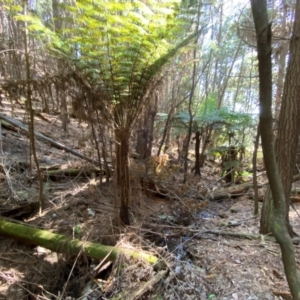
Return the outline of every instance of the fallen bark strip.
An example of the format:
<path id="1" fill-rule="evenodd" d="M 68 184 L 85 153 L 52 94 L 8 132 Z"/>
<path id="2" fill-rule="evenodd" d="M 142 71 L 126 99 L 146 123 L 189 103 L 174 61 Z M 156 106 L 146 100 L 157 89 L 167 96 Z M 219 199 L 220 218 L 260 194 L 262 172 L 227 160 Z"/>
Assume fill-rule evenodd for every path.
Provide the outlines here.
<path id="1" fill-rule="evenodd" d="M 229 196 L 234 196 L 239 195 L 243 193 L 248 189 L 253 187 L 253 181 L 249 181 L 241 184 L 232 185 L 226 188 L 222 188 L 214 191 L 214 192 L 208 194 L 207 197 L 210 200 L 217 200 L 228 197 Z M 299 180 L 300 180 L 300 173 L 298 174 L 293 176 L 293 177 L 292 181 L 295 182 Z M 265 182 L 261 184 L 258 184 L 258 187 L 265 187 L 268 185 L 268 181 Z M 300 189 L 293 189 L 294 190 L 291 192 L 297 193 L 295 194 L 300 193 Z"/>
<path id="2" fill-rule="evenodd" d="M 276 242 L 275 238 L 273 236 L 269 236 L 260 234 L 255 234 L 236 232 L 232 232 L 217 230 L 205 230 L 203 231 L 199 230 L 187 229 L 191 232 L 198 232 L 201 234 L 212 234 L 225 236 L 229 236 L 241 238 L 253 239 L 259 239 L 267 241 Z M 295 244 L 299 244 L 300 240 L 300 238 L 293 238 L 293 243 Z"/>
<path id="3" fill-rule="evenodd" d="M 252 181 L 250 182 L 248 182 L 240 184 L 233 185 L 226 188 L 222 188 L 214 191 L 206 195 L 207 199 L 211 201 L 217 200 L 226 199 L 239 196 L 245 193 L 248 189 L 253 187 L 253 185 Z M 260 187 L 265 186 L 263 185 L 257 185 Z"/>
<path id="4" fill-rule="evenodd" d="M 161 271 L 160 271 L 152 278 L 144 284 L 136 291 L 134 292 L 130 291 L 122 292 L 119 294 L 113 297 L 112 300 L 123 300 L 121 299 L 134 300 L 141 299 L 142 296 L 149 291 L 153 290 L 155 286 L 160 280 L 166 276 L 168 271 L 167 270 L 163 270 Z"/>
<path id="5" fill-rule="evenodd" d="M 45 142 L 48 142 L 53 146 L 59 149 L 65 150 L 73 155 L 78 157 L 91 163 L 98 165 L 100 163 L 96 160 L 94 160 L 85 156 L 78 152 L 68 147 L 63 144 L 56 141 L 40 133 L 35 131 L 34 133 L 35 137 Z M 28 126 L 25 125 L 21 122 L 17 120 L 0 113 L 0 119 L 1 119 L 27 132 L 28 134 Z M 113 167 L 110 165 L 107 166 L 113 171 Z M 101 163 L 104 164 L 103 160 Z"/>
<path id="6" fill-rule="evenodd" d="M 35 112 L 34 110 L 35 115 L 39 117 L 43 120 L 51 124 L 53 122 L 43 114 L 40 112 Z"/>
<path id="7" fill-rule="evenodd" d="M 290 292 L 284 291 L 274 291 L 276 290 L 272 291 L 273 295 L 279 297 L 279 295 L 282 299 L 287 300 L 293 300 L 293 298 Z"/>
<path id="8" fill-rule="evenodd" d="M 246 193 L 249 188 L 253 188 L 253 183 L 254 182 L 250 181 L 245 183 L 240 184 L 232 185 L 228 187 L 219 189 L 207 194 L 202 200 L 207 199 L 211 201 L 215 201 L 229 199 L 233 197 L 237 197 Z M 293 182 L 300 180 L 300 174 L 298 174 L 293 177 Z M 300 193 L 300 189 L 294 189 L 292 192 L 293 196 L 294 194 L 298 194 Z M 258 184 L 258 187 L 265 187 L 269 184 L 266 182 L 262 184 Z"/>
<path id="9" fill-rule="evenodd" d="M 66 236 L 35 228 L 7 221 L 1 218 L 0 219 L 0 236 L 6 237 L 32 244 L 41 246 L 55 252 L 57 252 L 74 255 L 78 255 L 81 251 L 88 257 L 101 260 L 105 258 L 110 261 L 115 261 L 118 255 L 119 254 L 123 254 L 130 257 L 130 258 L 143 259 L 152 265 L 158 263 L 158 258 L 155 256 L 145 252 L 117 247 L 108 246 L 90 242 L 85 242 L 75 239 L 71 239 Z"/>
<path id="10" fill-rule="evenodd" d="M 207 233 L 218 235 L 229 236 L 241 238 L 254 239 L 260 239 L 268 241 L 276 242 L 275 238 L 271 236 L 252 234 L 248 233 L 236 232 L 230 232 L 218 230 L 208 230 L 204 232 Z"/>

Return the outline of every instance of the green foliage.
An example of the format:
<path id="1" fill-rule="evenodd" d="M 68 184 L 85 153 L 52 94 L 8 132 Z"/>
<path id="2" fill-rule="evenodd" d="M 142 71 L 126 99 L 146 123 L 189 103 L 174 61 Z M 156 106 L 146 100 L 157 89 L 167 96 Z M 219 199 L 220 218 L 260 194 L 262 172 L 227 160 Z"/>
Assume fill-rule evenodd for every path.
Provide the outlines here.
<path id="1" fill-rule="evenodd" d="M 27 22 L 28 29 L 31 35 L 43 42 L 45 46 L 49 49 L 59 53 L 61 55 L 65 55 L 69 52 L 69 48 L 67 43 L 63 42 L 63 40 L 53 31 L 49 28 L 45 26 L 39 17 L 35 15 L 25 15 L 19 14 L 15 16 L 15 19 L 19 21 Z"/>
<path id="2" fill-rule="evenodd" d="M 216 109 L 217 105 L 217 98 L 218 96 L 216 92 L 211 92 L 204 101 L 202 101 L 198 108 L 197 115 L 201 117 L 202 117 L 213 112 Z"/>
<path id="3" fill-rule="evenodd" d="M 74 233 L 77 235 L 81 235 L 82 233 L 82 229 L 80 225 L 78 224 L 76 224 L 73 228 Z"/>
<path id="4" fill-rule="evenodd" d="M 158 70 L 164 62 L 157 64 L 156 62 L 167 54 L 172 47 L 171 41 L 176 34 L 177 29 L 173 17 L 173 3 L 166 1 L 162 3 L 157 1 L 147 1 L 146 3 L 139 1 L 112 1 L 108 2 L 99 0 L 95 1 L 82 0 L 76 2 L 76 8 L 68 6 L 67 9 L 72 12 L 73 18 L 78 25 L 67 28 L 68 36 L 68 43 L 78 45 L 80 50 L 79 53 L 80 65 L 82 69 L 94 71 L 98 69 L 102 82 L 103 86 L 110 95 L 112 99 L 118 103 L 124 98 L 133 97 L 141 97 L 144 91 L 143 87 Z M 75 60 L 78 53 L 73 53 Z M 91 57 L 94 62 L 91 64 Z"/>
<path id="5" fill-rule="evenodd" d="M 229 170 L 238 166 L 240 163 L 238 160 L 233 160 L 235 161 L 227 161 L 223 162 L 223 166 L 224 170 Z"/>
<path id="6" fill-rule="evenodd" d="M 190 120 L 190 117 L 189 112 L 185 111 L 182 111 L 178 113 L 173 117 L 173 125 L 174 127 L 178 127 L 185 128 L 188 124 Z"/>
<path id="7" fill-rule="evenodd" d="M 245 132 L 250 130 L 256 122 L 255 121 L 250 114 L 236 112 L 232 112 L 229 108 L 225 107 L 217 110 L 215 108 L 215 98 L 213 94 L 203 102 L 198 111 L 200 113 L 193 117 L 193 122 L 192 126 L 193 132 L 199 131 L 203 133 L 204 139 L 213 140 L 213 145 L 222 145 L 208 151 L 214 156 L 221 156 L 228 151 L 228 145 L 234 145 L 241 151 L 245 151 L 245 145 L 247 142 L 245 138 Z M 186 129 L 190 121 L 190 114 L 186 111 L 182 111 L 175 115 L 172 121 L 172 125 L 174 129 L 174 133 L 176 136 L 181 134 L 182 132 L 186 132 Z"/>
<path id="8" fill-rule="evenodd" d="M 213 92 L 213 93 L 209 94 L 207 98 L 201 103 L 198 109 L 196 117 L 195 116 L 196 121 L 200 122 L 204 124 L 211 125 L 215 124 L 216 126 L 225 124 L 228 126 L 233 126 L 231 130 L 236 130 L 235 126 L 237 125 L 238 127 L 243 126 L 247 126 L 251 123 L 252 119 L 250 114 L 232 111 L 229 107 L 223 107 L 219 109 L 216 109 L 217 105 L 217 97 L 218 97 L 217 93 Z"/>
<path id="9" fill-rule="evenodd" d="M 253 175 L 247 171 L 243 170 L 242 169 L 241 174 L 242 178 L 246 181 L 252 178 Z"/>
<path id="10" fill-rule="evenodd" d="M 228 132 L 238 132 L 242 130 L 246 127 L 249 127 L 252 123 L 252 118 L 250 114 L 243 113 L 237 112 L 232 112 L 226 107 L 216 110 L 214 106 L 214 98 L 210 98 L 206 101 L 204 101 L 203 105 L 206 105 L 205 109 L 199 108 L 200 113 L 195 116 L 193 120 L 195 125 L 194 127 L 197 131 L 200 127 L 207 126 L 211 126 L 215 129 L 224 129 Z M 175 115 L 173 121 L 173 126 L 178 127 L 185 127 L 188 123 L 190 119 L 189 113 L 186 111 L 182 111 Z"/>
<path id="11" fill-rule="evenodd" d="M 13 16 L 14 16 L 23 11 L 23 9 L 21 5 L 15 3 L 15 1 L 11 0 L 3 0 L 2 3 L 3 7 L 8 15 Z"/>
<path id="12" fill-rule="evenodd" d="M 119 124 L 128 124 L 132 122 L 150 81 L 159 71 L 177 52 L 181 48 L 187 45 L 199 32 L 195 33 L 183 39 L 188 27 L 183 25 L 188 23 L 180 13 L 181 7 L 180 0 L 173 0 L 159 1 L 155 0 L 143 1 L 115 1 L 93 0 L 79 0 L 71 4 L 61 3 L 59 9 L 59 17 L 55 16 L 54 24 L 58 22 L 63 25 L 53 31 L 45 25 L 45 21 L 36 14 L 25 16 L 20 13 L 17 20 L 27 22 L 30 33 L 38 38 L 58 55 L 69 59 L 86 78 L 92 84 L 102 91 L 102 101 L 108 101 L 118 109 L 115 115 L 115 122 Z"/>

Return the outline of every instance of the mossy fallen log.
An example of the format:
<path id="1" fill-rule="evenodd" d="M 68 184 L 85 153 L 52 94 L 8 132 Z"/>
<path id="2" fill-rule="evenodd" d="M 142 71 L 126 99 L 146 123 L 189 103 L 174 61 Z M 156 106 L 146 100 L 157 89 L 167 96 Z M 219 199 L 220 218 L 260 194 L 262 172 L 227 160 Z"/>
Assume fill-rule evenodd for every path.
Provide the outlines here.
<path id="1" fill-rule="evenodd" d="M 124 254 L 130 258 L 143 259 L 152 265 L 158 263 L 158 258 L 155 256 L 142 251 L 117 247 L 108 246 L 90 242 L 81 241 L 76 239 L 72 239 L 64 235 L 58 234 L 28 226 L 7 221 L 0 217 L 0 236 L 11 238 L 23 242 L 41 246 L 55 252 L 58 252 L 73 255 L 77 255 L 81 252 L 85 254 L 88 257 L 101 260 L 105 259 L 114 262 L 119 254 Z"/>

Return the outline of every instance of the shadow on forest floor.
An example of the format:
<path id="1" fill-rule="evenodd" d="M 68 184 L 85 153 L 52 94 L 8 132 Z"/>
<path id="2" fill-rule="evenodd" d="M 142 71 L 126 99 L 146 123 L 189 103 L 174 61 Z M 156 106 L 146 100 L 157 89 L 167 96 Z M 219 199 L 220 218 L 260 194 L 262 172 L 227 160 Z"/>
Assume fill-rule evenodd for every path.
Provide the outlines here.
<path id="1" fill-rule="evenodd" d="M 180 199 L 169 199 L 156 196 L 149 198 L 142 192 L 137 172 L 139 165 L 133 162 L 134 174 L 132 183 L 131 226 L 118 230 L 115 213 L 115 205 L 118 194 L 113 181 L 100 185 L 98 176 L 91 178 L 82 173 L 75 176 L 59 175 L 44 180 L 45 207 L 42 216 L 28 217 L 26 223 L 48 230 L 84 240 L 110 245 L 119 245 L 143 249 L 160 256 L 166 260 L 169 272 L 162 280 L 158 280 L 142 293 L 137 293 L 159 274 L 150 266 L 143 262 L 137 262 L 121 257 L 113 264 L 108 264 L 97 269 L 99 262 L 82 256 L 74 257 L 55 253 L 40 247 L 20 243 L 0 237 L 0 299 L 166 299 L 290 299 L 281 259 L 281 253 L 278 245 L 263 238 L 255 239 L 245 236 L 230 236 L 225 233 L 236 233 L 259 234 L 259 219 L 253 216 L 252 189 L 234 198 L 205 202 L 199 211 L 184 210 Z M 36 200 L 38 196 L 38 183 L 34 170 L 32 176 L 29 172 L 28 151 L 28 140 L 23 133 L 2 129 L 2 147 L 3 155 L 0 155 L 0 207 L 2 211 Z M 47 115 L 50 124 L 36 117 L 36 130 L 90 157 L 95 154 L 90 138 L 90 130 L 84 123 L 79 126 L 75 120 L 71 121 L 68 134 L 61 132 L 59 116 Z M 87 163 L 73 157 L 68 153 L 37 140 L 37 149 L 41 168 L 59 166 L 60 170 L 71 168 L 88 167 Z M 197 187 L 210 186 L 210 190 L 217 189 L 218 175 L 213 173 L 210 167 L 206 166 L 202 171 L 202 178 L 185 187 L 186 195 L 197 195 Z M 300 231 L 300 220 L 294 211 L 291 211 L 291 222 L 296 232 Z M 24 122 L 24 111 L 15 107 L 14 117 Z M 191 198 L 184 203 L 204 203 L 202 199 Z M 175 192 L 179 185 L 176 173 L 172 179 Z M 299 247 L 296 245 L 296 260 L 300 259 Z M 266 179 L 263 174 L 259 179 L 264 183 Z"/>

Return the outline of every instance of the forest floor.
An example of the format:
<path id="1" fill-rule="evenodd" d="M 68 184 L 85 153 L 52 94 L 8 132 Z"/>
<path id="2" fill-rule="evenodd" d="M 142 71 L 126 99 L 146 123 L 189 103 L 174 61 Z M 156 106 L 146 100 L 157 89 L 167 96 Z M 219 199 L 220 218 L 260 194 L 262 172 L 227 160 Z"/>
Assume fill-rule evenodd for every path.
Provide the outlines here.
<path id="1" fill-rule="evenodd" d="M 150 282 L 159 275 L 153 267 L 142 261 L 135 261 L 122 257 L 112 264 L 106 264 L 97 268 L 100 262 L 82 256 L 70 257 L 43 248 L 0 237 L 0 299 L 16 300 L 23 299 L 157 299 L 221 299 L 226 300 L 249 299 L 291 299 L 282 264 L 280 248 L 276 243 L 259 234 L 259 218 L 253 215 L 253 191 L 251 187 L 241 194 L 216 201 L 203 201 L 203 197 L 197 198 L 198 189 L 216 190 L 221 187 L 220 175 L 209 166 L 205 166 L 202 171 L 202 178 L 190 179 L 192 183 L 184 186 L 180 184 L 182 174 L 176 170 L 170 178 L 171 182 L 166 189 L 173 195 L 178 187 L 185 190 L 184 199 L 178 196 L 172 197 L 146 196 L 141 187 L 137 169 L 142 169 L 138 162 L 132 161 L 133 175 L 132 182 L 131 225 L 120 229 L 116 221 L 116 206 L 118 195 L 114 180 L 100 184 L 98 176 L 90 176 L 84 171 L 93 165 L 37 139 L 36 143 L 38 157 L 41 167 L 45 169 L 56 166 L 59 170 L 78 169 L 84 170 L 75 176 L 64 174 L 45 178 L 44 183 L 45 206 L 41 216 L 28 216 L 24 222 L 33 226 L 83 240 L 109 245 L 116 245 L 150 252 L 161 257 L 167 264 L 167 272 L 160 281 Z M 29 173 L 29 140 L 24 132 L 10 130 L 2 126 L 0 145 L 0 212 L 6 212 L 10 209 L 37 200 L 39 191 L 36 171 Z M 85 123 L 78 124 L 74 118 L 68 126 L 68 134 L 62 131 L 59 116 L 43 114 L 44 118 L 36 116 L 35 130 L 89 157 L 96 156 L 90 136 L 90 130 Z M 12 111 L 9 103 L 5 103 L 0 112 L 27 124 L 23 105 L 17 103 Z M 300 217 L 291 209 L 290 219 L 295 231 L 300 233 Z M 197 210 L 184 209 L 185 205 L 193 200 L 200 204 Z M 295 245 L 297 264 L 300 260 L 300 246 Z M 264 173 L 259 178 L 259 182 L 267 182 Z M 264 188 L 260 188 L 260 194 L 264 194 Z"/>

